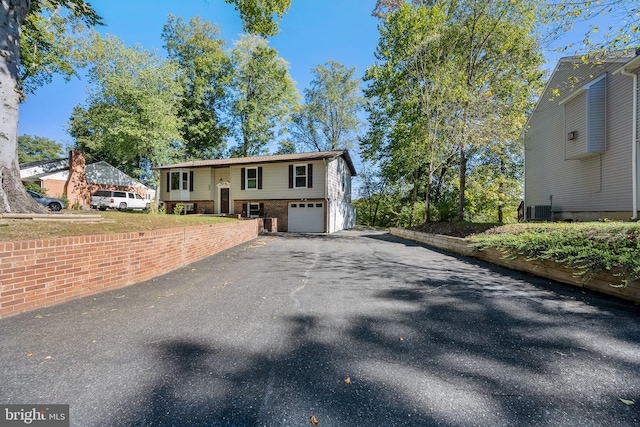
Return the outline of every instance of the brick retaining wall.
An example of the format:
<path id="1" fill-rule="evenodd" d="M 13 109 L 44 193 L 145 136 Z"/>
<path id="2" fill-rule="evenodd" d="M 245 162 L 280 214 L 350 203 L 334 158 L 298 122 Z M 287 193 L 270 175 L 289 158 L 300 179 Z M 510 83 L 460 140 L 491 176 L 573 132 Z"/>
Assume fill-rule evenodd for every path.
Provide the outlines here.
<path id="1" fill-rule="evenodd" d="M 256 238 L 262 226 L 262 219 L 122 234 L 85 236 L 12 242 L 0 242 L 0 318 L 39 308 L 45 307 L 101 292 L 126 286 L 158 276 L 221 251 Z"/>

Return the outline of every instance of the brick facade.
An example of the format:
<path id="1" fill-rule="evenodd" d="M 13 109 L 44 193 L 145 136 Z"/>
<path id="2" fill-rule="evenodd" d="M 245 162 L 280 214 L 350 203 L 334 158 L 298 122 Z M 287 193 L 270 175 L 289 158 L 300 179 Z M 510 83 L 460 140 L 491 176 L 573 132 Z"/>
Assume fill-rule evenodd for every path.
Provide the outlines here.
<path id="1" fill-rule="evenodd" d="M 221 251 L 256 238 L 262 228 L 262 219 L 189 227 L 110 235 L 99 235 L 12 242 L 0 242 L 0 318 L 31 310 L 45 307 L 105 291 L 123 287 L 158 276 Z"/>

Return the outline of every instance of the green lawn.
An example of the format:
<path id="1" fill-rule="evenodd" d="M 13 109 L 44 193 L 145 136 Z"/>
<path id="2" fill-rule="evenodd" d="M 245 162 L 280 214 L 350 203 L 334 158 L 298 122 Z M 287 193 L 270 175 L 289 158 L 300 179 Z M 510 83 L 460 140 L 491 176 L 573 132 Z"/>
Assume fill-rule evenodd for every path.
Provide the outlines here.
<path id="1" fill-rule="evenodd" d="M 66 213 L 99 215 L 102 219 L 95 223 L 73 222 L 45 222 L 22 219 L 18 220 L 0 220 L 0 241 L 12 241 L 62 237 L 83 235 L 110 234 L 189 226 L 222 222 L 237 221 L 237 219 L 210 216 L 153 214 L 140 212 L 98 211 L 89 212 L 71 211 L 65 211 Z"/>

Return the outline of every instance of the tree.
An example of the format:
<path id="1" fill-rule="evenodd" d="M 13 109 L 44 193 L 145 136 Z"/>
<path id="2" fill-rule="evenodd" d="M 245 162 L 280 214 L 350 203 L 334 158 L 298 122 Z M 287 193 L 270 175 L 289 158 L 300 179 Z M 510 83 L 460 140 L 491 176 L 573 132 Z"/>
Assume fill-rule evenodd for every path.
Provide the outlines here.
<path id="1" fill-rule="evenodd" d="M 425 219 L 429 220 L 431 185 L 434 172 L 444 165 L 451 166 L 451 145 L 455 144 L 458 151 L 457 169 L 458 219 L 465 220 L 467 164 L 469 160 L 482 153 L 481 147 L 505 140 L 516 140 L 520 131 L 524 114 L 540 85 L 542 73 L 538 69 L 541 59 L 535 36 L 533 4 L 527 0 L 505 3 L 463 0 L 455 2 L 424 2 L 402 3 L 400 8 L 389 13 L 381 27 L 381 40 L 376 54 L 380 63 L 368 70 L 367 78 L 372 82 L 367 93 L 372 99 L 369 108 L 372 125 L 366 141 L 374 149 L 382 147 L 390 160 L 386 166 L 408 182 L 412 189 L 411 207 L 415 205 L 422 173 L 427 175 L 425 190 Z M 409 224 L 414 216 L 410 213 Z"/>
<path id="2" fill-rule="evenodd" d="M 86 106 L 77 106 L 73 111 L 68 131 L 76 139 L 76 146 L 86 152 L 88 157 L 95 160 L 104 160 L 148 184 L 153 184 L 155 180 L 150 169 L 175 160 L 183 148 L 179 146 L 181 121 L 176 115 L 182 88 L 176 79 L 178 72 L 175 63 L 163 60 L 153 53 L 144 50 L 139 46 L 129 48 L 113 35 L 103 39 L 95 32 L 86 48 L 85 55 L 92 65 L 88 72 L 90 84 Z"/>
<path id="3" fill-rule="evenodd" d="M 21 31 L 28 15 L 41 13 L 46 5 L 59 6 L 70 11 L 76 17 L 90 26 L 100 23 L 100 18 L 85 0 L 5 0 L 0 3 L 0 97 L 3 101 L 0 110 L 0 116 L 4 118 L 0 124 L 0 212 L 43 212 L 42 208 L 29 197 L 21 184 L 17 158 L 18 109 L 20 101 L 23 97 L 21 75 Z M 235 4 L 240 13 L 245 29 L 264 35 L 272 35 L 277 33 L 278 25 L 274 18 L 281 18 L 290 5 L 290 0 L 224 0 L 228 3 Z M 55 54 L 40 62 L 45 67 L 50 66 L 51 59 L 59 56 Z M 36 32 L 42 27 L 35 25 L 33 27 Z M 57 71 L 55 66 L 52 70 Z"/>
<path id="4" fill-rule="evenodd" d="M 264 154 L 266 144 L 273 140 L 279 127 L 284 128 L 290 115 L 297 106 L 298 93 L 288 71 L 288 63 L 277 55 L 277 51 L 268 45 L 267 40 L 256 35 L 244 35 L 236 42 L 231 56 L 234 69 L 234 77 L 232 83 L 232 95 L 231 111 L 235 124 L 236 133 L 239 143 L 231 151 L 232 157 L 240 157 Z"/>
<path id="5" fill-rule="evenodd" d="M 44 160 L 49 160 L 59 158 L 65 154 L 61 144 L 53 140 L 44 137 L 27 135 L 22 135 L 18 137 L 18 161 L 20 164 Z"/>
<path id="6" fill-rule="evenodd" d="M 0 107 L 0 116 L 4 118 L 0 123 L 0 213 L 9 212 L 43 212 L 44 210 L 27 195 L 21 183 L 17 155 L 18 110 L 20 101 L 23 97 L 21 75 L 20 47 L 21 29 L 29 13 L 40 13 L 44 5 L 44 1 L 15 0 L 7 0 L 0 3 L 0 97 L 3 101 Z M 51 0 L 48 4 L 61 6 L 71 10 L 90 24 L 95 22 L 93 18 L 97 17 L 91 7 L 82 0 Z"/>
<path id="7" fill-rule="evenodd" d="M 207 22 L 201 22 L 199 17 L 193 18 L 187 23 L 180 17 L 170 16 L 162 34 L 169 58 L 176 63 L 179 69 L 179 81 L 182 87 L 182 95 L 178 112 L 183 124 L 180 131 L 185 147 L 185 158 L 191 159 L 220 158 L 226 146 L 225 138 L 230 132 L 220 116 L 226 105 L 225 90 L 230 82 L 232 74 L 231 62 L 225 50 L 225 41 L 219 37 L 219 28 Z"/>
<path id="8" fill-rule="evenodd" d="M 225 2 L 235 5 L 240 14 L 243 24 L 244 30 L 250 33 L 259 35 L 263 37 L 272 36 L 279 32 L 278 24 L 276 18 L 280 20 L 290 6 L 292 0 L 225 0 Z"/>
<path id="9" fill-rule="evenodd" d="M 363 102 L 358 93 L 360 84 L 359 80 L 353 78 L 357 68 L 350 68 L 334 61 L 330 61 L 311 70 L 315 78 L 311 81 L 310 88 L 304 89 L 305 103 L 301 108 L 300 112 L 294 115 L 292 130 L 295 139 L 308 148 L 319 151 L 346 149 L 351 148 L 357 137 L 360 124 L 357 114 Z"/>
<path id="10" fill-rule="evenodd" d="M 81 1 L 39 0 L 31 3 L 31 11 L 27 16 L 21 32 L 21 43 L 20 55 L 21 59 L 20 74 L 21 89 L 25 93 L 34 93 L 36 89 L 51 82 L 53 74 L 61 75 L 67 80 L 76 75 L 76 62 L 77 51 L 86 25 L 90 27 L 103 24 L 101 19 L 89 5 Z"/>

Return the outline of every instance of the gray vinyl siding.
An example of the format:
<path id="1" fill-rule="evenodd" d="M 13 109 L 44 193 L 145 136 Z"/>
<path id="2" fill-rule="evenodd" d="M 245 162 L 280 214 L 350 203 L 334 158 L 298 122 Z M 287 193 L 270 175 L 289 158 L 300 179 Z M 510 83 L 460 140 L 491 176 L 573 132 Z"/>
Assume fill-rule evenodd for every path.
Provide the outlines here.
<path id="1" fill-rule="evenodd" d="M 605 78 L 592 85 L 587 92 L 587 122 L 588 126 L 587 135 L 587 152 L 592 153 L 601 153 L 605 152 L 606 146 L 606 89 L 607 79 Z"/>
<path id="2" fill-rule="evenodd" d="M 313 160 L 315 161 L 308 161 L 258 164 L 249 166 L 232 166 L 230 170 L 231 192 L 230 196 L 232 200 L 273 200 L 300 199 L 304 198 L 309 199 L 320 199 L 325 197 L 325 174 L 324 161 Z M 313 188 L 295 188 L 291 189 L 288 187 L 289 179 L 289 164 L 313 164 Z M 241 167 L 257 167 L 259 166 L 263 168 L 262 177 L 262 189 L 241 190 Z"/>
<path id="3" fill-rule="evenodd" d="M 525 133 L 525 206 L 540 205 L 549 205 L 551 195 L 554 211 L 583 212 L 631 211 L 631 100 L 632 78 L 610 74 L 624 63 L 603 63 L 596 66 L 581 65 L 577 68 L 570 62 L 560 62 L 549 84 L 547 93 L 543 94 L 529 122 L 529 126 Z M 560 106 L 561 101 L 604 73 L 608 72 L 606 80 L 606 120 L 599 124 L 598 132 L 606 136 L 604 152 L 586 157 L 579 156 L 579 146 L 586 147 L 586 111 L 582 122 L 579 117 L 583 114 L 579 107 L 572 111 L 582 101 L 585 106 L 587 92 L 579 95 Z M 567 132 L 578 130 L 578 140 L 567 141 Z M 552 89 L 559 89 L 560 96 L 550 101 Z"/>
<path id="4" fill-rule="evenodd" d="M 587 92 L 582 93 L 563 105 L 564 109 L 565 125 L 565 155 L 566 159 L 579 159 L 587 155 L 587 140 L 588 136 L 587 129 Z M 572 140 L 566 139 L 566 135 L 570 132 L 575 132 L 576 137 Z"/>

